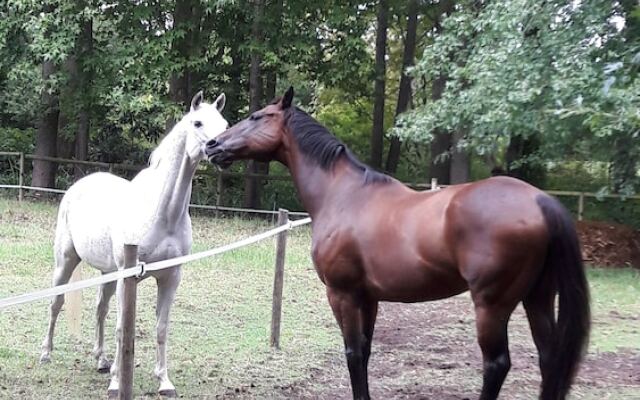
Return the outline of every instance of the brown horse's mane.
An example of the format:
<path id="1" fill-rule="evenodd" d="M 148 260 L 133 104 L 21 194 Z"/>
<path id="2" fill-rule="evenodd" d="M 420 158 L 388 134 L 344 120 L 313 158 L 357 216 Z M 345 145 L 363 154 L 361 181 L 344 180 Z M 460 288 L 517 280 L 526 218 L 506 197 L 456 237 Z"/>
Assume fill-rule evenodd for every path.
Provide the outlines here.
<path id="1" fill-rule="evenodd" d="M 296 107 L 293 107 L 286 111 L 285 119 L 285 123 L 292 133 L 296 141 L 301 152 L 302 152 L 316 162 L 323 170 L 330 170 L 338 160 L 344 158 L 357 170 L 363 173 L 365 184 L 384 183 L 392 182 L 392 178 L 375 170 L 358 160 L 348 148 L 325 127 L 304 111 Z"/>

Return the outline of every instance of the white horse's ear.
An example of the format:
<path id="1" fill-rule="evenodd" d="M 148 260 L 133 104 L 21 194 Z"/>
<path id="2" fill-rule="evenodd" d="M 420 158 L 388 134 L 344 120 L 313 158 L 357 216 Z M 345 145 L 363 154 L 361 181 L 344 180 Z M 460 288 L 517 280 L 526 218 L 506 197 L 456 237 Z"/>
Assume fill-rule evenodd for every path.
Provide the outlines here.
<path id="1" fill-rule="evenodd" d="M 219 112 L 222 112 L 226 102 L 226 97 L 224 93 L 220 94 L 214 103 Z"/>
<path id="2" fill-rule="evenodd" d="M 194 96 L 191 102 L 191 111 L 195 111 L 200 105 L 203 99 L 203 91 L 201 90 Z"/>

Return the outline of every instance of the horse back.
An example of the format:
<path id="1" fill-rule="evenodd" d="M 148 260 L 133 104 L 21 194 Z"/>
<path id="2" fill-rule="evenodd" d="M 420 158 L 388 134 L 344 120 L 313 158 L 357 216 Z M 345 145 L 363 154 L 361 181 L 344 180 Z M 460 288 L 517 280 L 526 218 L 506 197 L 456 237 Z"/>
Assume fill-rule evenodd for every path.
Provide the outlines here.
<path id="1" fill-rule="evenodd" d="M 517 179 L 500 177 L 468 184 L 456 185 L 434 192 L 416 192 L 396 186 L 374 186 L 362 196 L 362 202 L 351 207 L 345 212 L 333 212 L 314 222 L 313 256 L 317 271 L 323 281 L 333 287 L 348 287 L 359 286 L 373 297 L 382 300 L 411 302 L 437 299 L 455 295 L 474 286 L 493 282 L 497 276 L 505 275 L 505 279 L 497 279 L 504 284 L 533 279 L 544 259 L 547 243 L 546 227 L 535 197 L 543 192 Z M 358 203 L 358 196 L 351 196 Z"/>

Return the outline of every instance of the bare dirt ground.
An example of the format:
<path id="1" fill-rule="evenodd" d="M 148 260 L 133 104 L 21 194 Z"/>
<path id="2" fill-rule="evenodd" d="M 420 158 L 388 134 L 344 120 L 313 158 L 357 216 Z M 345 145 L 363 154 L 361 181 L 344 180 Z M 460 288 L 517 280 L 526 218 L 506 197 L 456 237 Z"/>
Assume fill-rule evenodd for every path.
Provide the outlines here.
<path id="1" fill-rule="evenodd" d="M 640 231 L 634 229 L 628 226 L 597 221 L 581 221 L 577 223 L 577 227 L 582 247 L 583 259 L 588 263 L 602 267 L 632 267 L 640 269 Z"/>
<path id="2" fill-rule="evenodd" d="M 475 340 L 475 330 L 472 306 L 467 294 L 450 299 L 431 303 L 410 304 L 385 303 L 381 305 L 369 370 L 371 395 L 376 399 L 430 399 L 447 400 L 476 399 L 481 385 L 481 354 Z M 580 399 L 640 399 L 640 351 L 623 349 L 616 352 L 599 352 L 591 350 L 584 363 L 574 386 L 571 398 Z M 540 377 L 537 362 L 537 353 L 530 337 L 530 332 L 523 310 L 519 307 L 512 317 L 509 331 L 512 368 L 501 392 L 501 399 L 537 399 Z M 351 399 L 346 363 L 341 353 L 329 354 L 325 367 L 314 372 L 307 381 L 299 385 L 273 388 L 283 397 L 305 399 Z M 593 324 L 604 323 L 597 316 Z"/>

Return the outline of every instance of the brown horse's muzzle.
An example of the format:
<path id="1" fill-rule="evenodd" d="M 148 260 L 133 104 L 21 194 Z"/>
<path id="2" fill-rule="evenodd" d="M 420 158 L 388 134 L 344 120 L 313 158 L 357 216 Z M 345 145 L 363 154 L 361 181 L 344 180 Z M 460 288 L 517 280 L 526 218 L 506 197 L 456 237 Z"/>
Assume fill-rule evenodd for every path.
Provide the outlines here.
<path id="1" fill-rule="evenodd" d="M 205 153 L 209 161 L 210 162 L 224 169 L 228 168 L 232 164 L 233 160 L 233 155 L 230 153 L 224 150 L 222 143 L 215 139 L 213 139 L 206 143 Z"/>

